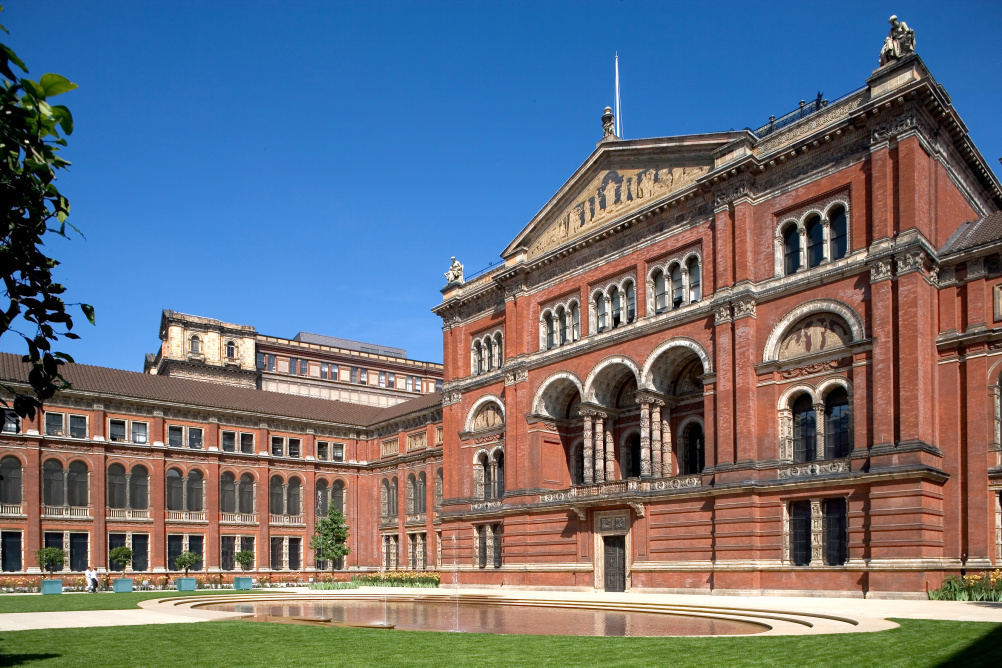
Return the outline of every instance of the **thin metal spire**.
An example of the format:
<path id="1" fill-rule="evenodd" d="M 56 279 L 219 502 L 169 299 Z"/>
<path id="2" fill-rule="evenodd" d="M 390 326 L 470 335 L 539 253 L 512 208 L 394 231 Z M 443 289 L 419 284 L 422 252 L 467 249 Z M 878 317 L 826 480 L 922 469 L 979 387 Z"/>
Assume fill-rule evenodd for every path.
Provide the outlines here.
<path id="1" fill-rule="evenodd" d="M 616 136 L 623 139 L 621 106 L 620 101 L 620 86 L 618 60 L 618 50 L 615 56 L 615 100 L 616 116 L 615 120 L 616 126 Z"/>

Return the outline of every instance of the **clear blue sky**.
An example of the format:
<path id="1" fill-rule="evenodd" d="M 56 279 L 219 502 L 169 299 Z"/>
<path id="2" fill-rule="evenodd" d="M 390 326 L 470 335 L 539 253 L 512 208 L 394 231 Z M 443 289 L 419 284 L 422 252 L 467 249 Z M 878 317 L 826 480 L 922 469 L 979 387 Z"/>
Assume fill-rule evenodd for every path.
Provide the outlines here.
<path id="1" fill-rule="evenodd" d="M 821 91 L 830 99 L 861 86 L 874 67 L 893 12 L 916 31 L 918 52 L 951 95 L 978 146 L 998 174 L 1002 152 L 1002 55 L 1002 2 L 632 2 L 373 3 L 297 2 L 85 2 L 8 0 L 0 20 L 12 33 L 5 38 L 38 77 L 48 70 L 65 75 L 81 87 L 60 99 L 74 112 L 76 130 L 65 153 L 74 166 L 58 183 L 73 205 L 71 219 L 87 236 L 50 244 L 71 299 L 95 304 L 98 326 L 78 325 L 84 340 L 63 347 L 81 362 L 141 371 L 143 354 L 157 350 L 160 310 L 166 308 L 255 326 L 262 333 L 289 337 L 302 330 L 404 347 L 412 358 L 441 361 L 441 321 L 428 310 L 438 302 L 450 256 L 455 254 L 471 273 L 489 264 L 593 149 L 601 134 L 601 109 L 613 103 L 613 53 L 620 53 L 624 134 L 631 138 L 757 127 Z M 8 334 L 0 344 L 3 350 L 23 352 L 19 340 Z"/>

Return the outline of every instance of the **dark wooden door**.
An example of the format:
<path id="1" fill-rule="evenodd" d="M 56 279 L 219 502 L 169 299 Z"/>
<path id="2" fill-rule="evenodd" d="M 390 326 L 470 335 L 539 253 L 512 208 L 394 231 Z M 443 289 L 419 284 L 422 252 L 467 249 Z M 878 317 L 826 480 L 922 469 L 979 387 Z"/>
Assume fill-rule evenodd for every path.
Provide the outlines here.
<path id="1" fill-rule="evenodd" d="M 625 592 L 625 536 L 605 536 L 604 541 L 604 561 L 605 591 L 614 592 Z"/>

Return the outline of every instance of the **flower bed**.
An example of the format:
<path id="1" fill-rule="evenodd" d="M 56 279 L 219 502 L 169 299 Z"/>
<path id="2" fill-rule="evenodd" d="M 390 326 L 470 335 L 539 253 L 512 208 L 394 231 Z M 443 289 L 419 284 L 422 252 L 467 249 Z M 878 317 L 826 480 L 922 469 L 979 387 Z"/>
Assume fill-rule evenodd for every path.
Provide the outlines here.
<path id="1" fill-rule="evenodd" d="M 353 576 L 352 580 L 360 585 L 371 586 L 416 587 L 438 588 L 440 581 L 439 573 L 431 572 L 391 571 L 366 574 Z"/>
<path id="2" fill-rule="evenodd" d="M 326 582 L 312 583 L 308 585 L 310 590 L 334 590 L 355 589 L 359 589 L 359 583 L 352 581 L 330 581 Z"/>
<path id="3" fill-rule="evenodd" d="M 1002 602 L 1002 569 L 994 571 L 948 578 L 939 589 L 928 591 L 930 600 L 972 601 L 987 601 Z"/>

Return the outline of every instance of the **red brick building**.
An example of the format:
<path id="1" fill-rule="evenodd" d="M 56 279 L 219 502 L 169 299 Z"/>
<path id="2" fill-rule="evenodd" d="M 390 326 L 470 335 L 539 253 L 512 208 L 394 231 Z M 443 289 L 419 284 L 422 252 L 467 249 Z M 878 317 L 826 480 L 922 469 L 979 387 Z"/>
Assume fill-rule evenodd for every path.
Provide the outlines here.
<path id="1" fill-rule="evenodd" d="M 987 568 L 1002 557 L 1000 525 L 999 374 L 1002 369 L 1002 191 L 949 100 L 917 55 L 889 58 L 859 89 L 834 101 L 818 100 L 755 130 L 624 141 L 614 136 L 610 110 L 603 118 L 606 136 L 580 168 L 502 252 L 503 266 L 469 281 L 450 282 L 436 311 L 445 324 L 443 565 L 469 584 L 689 591 L 821 591 L 874 596 L 920 591 L 963 569 Z M 492 358 L 488 345 L 503 341 L 503 359 Z"/>
<path id="2" fill-rule="evenodd" d="M 146 550 L 131 566 L 142 573 L 165 572 L 181 548 L 199 550 L 210 573 L 234 571 L 232 552 L 251 548 L 259 571 L 308 571 L 316 565 L 307 547 L 317 512 L 343 507 L 353 528 L 347 568 L 439 568 L 462 585 L 737 592 L 821 592 L 874 596 L 917 594 L 948 575 L 1002 561 L 1002 460 L 999 393 L 1002 353 L 1002 187 L 971 141 L 946 92 L 907 48 L 889 55 L 862 87 L 834 101 L 817 100 L 754 130 L 635 140 L 615 138 L 611 111 L 602 118 L 606 136 L 583 164 L 502 253 L 503 265 L 467 281 L 453 272 L 436 312 L 444 319 L 444 388 L 389 407 L 331 400 L 356 381 L 342 372 L 324 379 L 322 367 L 353 351 L 304 340 L 271 340 L 230 325 L 177 318 L 177 345 L 162 326 L 163 345 L 143 374 L 76 365 L 66 371 L 75 388 L 57 396 L 39 420 L 0 435 L 0 543 L 5 571 L 29 570 L 34 549 L 49 543 L 68 548 L 72 569 L 88 562 L 107 566 L 107 547 L 124 542 Z M 390 388 L 370 383 L 370 396 L 388 403 L 419 392 L 395 382 Z M 241 354 L 254 346 L 288 361 L 260 369 Z M 0 377 L 23 382 L 25 369 L 10 355 L 0 358 Z M 206 328 L 215 366 L 190 341 Z M 387 373 L 413 367 L 373 352 Z"/>

